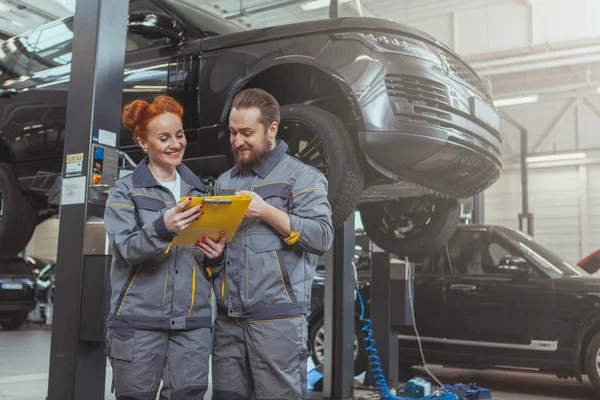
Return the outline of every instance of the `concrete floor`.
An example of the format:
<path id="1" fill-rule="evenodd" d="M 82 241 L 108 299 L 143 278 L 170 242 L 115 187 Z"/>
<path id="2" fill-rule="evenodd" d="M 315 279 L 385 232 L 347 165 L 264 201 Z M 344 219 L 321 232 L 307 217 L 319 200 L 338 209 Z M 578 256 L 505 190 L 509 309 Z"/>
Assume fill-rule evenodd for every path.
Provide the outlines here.
<path id="1" fill-rule="evenodd" d="M 27 327 L 15 332 L 0 331 L 0 400 L 42 400 L 46 399 L 51 330 L 35 327 Z M 560 380 L 552 376 L 498 371 L 474 371 L 431 367 L 432 372 L 436 374 L 441 381 L 446 383 L 465 382 L 463 383 L 475 382 L 479 385 L 492 390 L 494 400 L 590 400 L 598 398 L 587 381 L 582 386 L 574 380 Z M 109 392 L 111 372 L 107 367 L 105 399 L 115 399 Z M 358 398 L 378 398 L 368 394 L 373 392 L 358 390 L 354 392 Z M 425 375 L 423 369 L 414 369 L 420 372 Z M 207 394 L 206 399 L 211 397 Z"/>

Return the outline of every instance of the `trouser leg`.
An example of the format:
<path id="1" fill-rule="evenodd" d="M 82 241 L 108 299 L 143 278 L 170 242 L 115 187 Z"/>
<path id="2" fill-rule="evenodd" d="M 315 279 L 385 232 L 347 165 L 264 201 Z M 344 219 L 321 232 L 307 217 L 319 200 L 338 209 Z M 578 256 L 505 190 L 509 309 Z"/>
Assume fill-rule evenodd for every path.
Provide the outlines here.
<path id="1" fill-rule="evenodd" d="M 240 321 L 223 317 L 218 317 L 213 327 L 212 377 L 212 400 L 248 400 L 252 398 L 252 382 L 251 380 L 243 326 Z"/>
<path id="2" fill-rule="evenodd" d="M 109 328 L 107 335 L 107 345 L 109 358 L 112 365 L 116 400 L 154 400 L 160 384 L 161 375 L 167 348 L 168 333 L 162 331 L 148 330 L 138 330 L 131 328 Z"/>
<path id="3" fill-rule="evenodd" d="M 211 328 L 202 328 L 193 330 L 179 331 L 173 331 L 169 333 L 166 361 L 163 374 L 163 388 L 161 392 L 161 399 L 176 400 L 199 400 L 203 399 L 208 387 L 209 359 L 212 345 Z"/>
<path id="4" fill-rule="evenodd" d="M 248 352 L 254 386 L 255 400 L 271 399 L 292 400 L 307 400 L 307 360 L 309 353 L 307 346 L 307 324 L 305 316 L 295 318 L 271 320 L 265 321 L 252 321 L 246 322 Z"/>

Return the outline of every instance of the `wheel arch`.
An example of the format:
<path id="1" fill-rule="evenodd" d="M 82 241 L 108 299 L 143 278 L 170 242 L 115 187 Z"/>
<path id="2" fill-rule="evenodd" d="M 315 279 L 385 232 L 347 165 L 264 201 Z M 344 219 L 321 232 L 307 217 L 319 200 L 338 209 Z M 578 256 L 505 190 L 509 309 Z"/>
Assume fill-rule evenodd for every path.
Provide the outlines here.
<path id="1" fill-rule="evenodd" d="M 221 121 L 226 124 L 229 112 L 235 95 L 244 89 L 253 88 L 261 88 L 272 94 L 281 105 L 303 103 L 310 104 L 323 109 L 340 118 L 349 130 L 358 150 L 359 146 L 357 132 L 364 130 L 364 123 L 358 101 L 348 82 L 328 68 L 317 64 L 314 60 L 310 60 L 296 56 L 260 64 L 249 73 L 234 86 L 223 110 Z M 309 85 L 300 85 L 295 82 L 309 82 Z M 287 79 L 277 79 L 282 77 Z"/>
<path id="2" fill-rule="evenodd" d="M 595 319 L 595 320 L 592 324 L 588 325 L 588 328 L 584 330 L 585 334 L 581 338 L 579 342 L 575 356 L 575 371 L 576 379 L 580 382 L 582 382 L 582 378 L 581 375 L 585 373 L 585 357 L 587 349 L 591 342 L 593 338 L 596 334 L 600 333 L 600 317 Z"/>
<path id="3" fill-rule="evenodd" d="M 13 163 L 14 159 L 11 147 L 4 137 L 0 137 L 0 162 L 11 164 Z"/>

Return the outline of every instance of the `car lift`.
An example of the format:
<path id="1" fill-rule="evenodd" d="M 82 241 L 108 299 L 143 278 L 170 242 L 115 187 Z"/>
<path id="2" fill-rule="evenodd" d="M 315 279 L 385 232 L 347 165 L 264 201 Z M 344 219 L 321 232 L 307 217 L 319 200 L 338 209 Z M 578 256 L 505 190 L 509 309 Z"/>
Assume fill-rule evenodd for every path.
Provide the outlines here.
<path id="1" fill-rule="evenodd" d="M 104 208 L 107 188 L 113 185 L 118 173 L 118 152 L 128 11 L 130 2 L 119 0 L 77 0 L 73 25 L 72 60 L 67 106 L 67 116 L 63 165 L 56 279 L 55 310 L 52 328 L 48 390 L 47 400 L 104 400 L 106 358 L 104 350 L 105 318 L 107 314 L 110 258 L 103 221 Z"/>

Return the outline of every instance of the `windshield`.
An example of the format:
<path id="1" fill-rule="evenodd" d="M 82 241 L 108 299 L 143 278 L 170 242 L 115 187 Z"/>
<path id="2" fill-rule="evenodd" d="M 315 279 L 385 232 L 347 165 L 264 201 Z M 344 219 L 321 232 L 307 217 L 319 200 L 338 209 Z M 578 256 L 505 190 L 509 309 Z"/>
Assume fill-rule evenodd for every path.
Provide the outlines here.
<path id="1" fill-rule="evenodd" d="M 588 276 L 589 274 L 579 267 L 570 264 L 560 257 L 534 240 L 532 237 L 519 231 L 505 228 L 496 228 L 503 234 L 516 243 L 525 254 L 535 261 L 537 266 L 538 265 L 553 277 L 560 277 L 569 276 L 573 277 L 580 276 Z"/>

